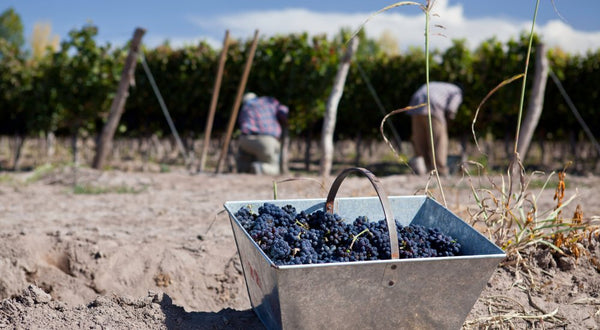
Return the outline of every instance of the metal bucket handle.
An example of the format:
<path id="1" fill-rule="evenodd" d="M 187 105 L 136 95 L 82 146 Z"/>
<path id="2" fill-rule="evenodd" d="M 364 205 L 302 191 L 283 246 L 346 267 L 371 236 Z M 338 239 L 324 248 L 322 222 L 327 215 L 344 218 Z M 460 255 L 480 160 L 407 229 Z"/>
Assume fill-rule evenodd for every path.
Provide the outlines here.
<path id="1" fill-rule="evenodd" d="M 352 167 L 341 172 L 334 181 L 329 191 L 325 206 L 325 211 L 329 213 L 334 213 L 334 201 L 339 187 L 344 179 L 352 172 L 359 172 L 365 175 L 372 184 L 378 196 L 381 203 L 388 228 L 391 250 L 391 259 L 399 259 L 399 254 L 398 239 L 395 220 L 390 207 L 388 197 L 382 186 L 380 180 L 370 171 L 364 168 L 358 167 Z M 396 242 L 396 244 L 392 244 L 392 242 Z"/>

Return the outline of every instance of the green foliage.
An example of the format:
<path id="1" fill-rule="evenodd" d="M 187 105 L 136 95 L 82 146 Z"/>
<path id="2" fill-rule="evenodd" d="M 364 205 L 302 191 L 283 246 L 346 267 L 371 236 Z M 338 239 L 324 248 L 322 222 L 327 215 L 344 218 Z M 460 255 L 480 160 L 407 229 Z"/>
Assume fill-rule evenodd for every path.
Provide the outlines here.
<path id="1" fill-rule="evenodd" d="M 10 44 L 18 48 L 22 47 L 24 43 L 23 28 L 23 24 L 20 16 L 15 12 L 13 8 L 9 8 L 0 14 L 0 39 L 4 39 Z"/>
<path id="2" fill-rule="evenodd" d="M 161 163 L 160 166 L 160 173 L 167 173 L 171 172 L 171 171 L 170 167 L 166 164 Z"/>
<path id="3" fill-rule="evenodd" d="M 31 175 L 27 178 L 25 182 L 28 183 L 33 183 L 38 181 L 45 177 L 49 174 L 53 172 L 55 170 L 55 166 L 51 164 L 45 164 L 35 168 Z"/>
<path id="4" fill-rule="evenodd" d="M 35 70 L 27 64 L 26 55 L 14 44 L 0 38 L 0 69 L 0 100 L 0 110 L 4 119 L 0 125 L 0 129 L 7 134 L 17 134 L 24 135 L 31 129 L 29 121 L 30 117 L 29 109 L 31 100 L 27 98 L 32 89 L 32 80 L 35 73 Z"/>
<path id="5" fill-rule="evenodd" d="M 452 40 L 452 46 L 445 51 L 441 56 L 440 70 L 439 74 L 441 78 L 439 80 L 451 82 L 457 84 L 462 87 L 466 95 L 475 95 L 474 83 L 475 74 L 474 69 L 474 65 L 476 58 L 469 49 L 466 40 Z M 457 114 L 457 118 L 449 128 L 449 133 L 453 136 L 467 135 L 470 130 L 470 123 L 474 115 L 474 112 L 477 107 L 477 100 L 473 97 L 465 97 Z"/>
<path id="6" fill-rule="evenodd" d="M 7 173 L 2 173 L 4 174 L 0 174 L 0 184 L 9 185 L 15 183 L 15 177 Z"/>
<path id="7" fill-rule="evenodd" d="M 0 111 L 4 119 L 0 126 L 0 134 L 36 135 L 52 131 L 58 134 L 72 134 L 84 131 L 91 135 L 98 134 L 103 124 L 119 81 L 127 49 L 111 49 L 110 45 L 98 45 L 95 40 L 97 29 L 90 24 L 71 32 L 58 51 L 33 62 L 20 48 L 0 38 Z M 348 33 L 343 31 L 331 41 L 324 36 L 310 37 L 306 34 L 281 35 L 260 40 L 246 89 L 261 95 L 272 95 L 290 107 L 290 132 L 292 136 L 317 136 L 327 100 Z M 414 48 L 397 55 L 386 55 L 374 41 L 359 32 L 360 46 L 356 60 L 352 63 L 338 111 L 337 138 L 381 139 L 378 128 L 383 116 L 358 69 L 357 64 L 363 69 L 387 112 L 406 106 L 412 94 L 425 80 L 424 49 Z M 524 34 L 503 44 L 495 39 L 485 40 L 472 51 L 466 40 L 454 40 L 452 46 L 444 51 L 434 51 L 430 59 L 430 79 L 460 82 L 465 90 L 464 101 L 450 130 L 451 135 L 468 139 L 475 110 L 485 95 L 504 80 L 522 71 L 529 38 Z M 145 57 L 177 128 L 183 136 L 202 135 L 212 94 L 219 52 L 205 43 L 173 50 L 168 44 L 144 51 Z M 583 55 L 571 55 L 554 48 L 548 53 L 552 69 L 559 77 L 587 123 L 592 127 L 600 125 L 600 118 L 595 110 L 599 92 L 593 87 L 600 83 L 600 50 Z M 142 66 L 137 65 L 135 78 L 117 134 L 128 137 L 171 134 Z M 497 138 L 513 138 L 521 88 L 516 84 L 510 84 L 502 88 L 489 99 L 481 110 L 476 125 L 478 136 L 490 134 Z M 222 135 L 227 125 L 251 41 L 234 40 L 229 48 L 213 129 L 214 136 Z M 538 134 L 547 139 L 565 139 L 578 130 L 578 124 L 555 86 L 549 81 L 546 92 L 545 110 L 537 130 Z M 410 124 L 406 115 L 394 116 L 392 123 L 404 141 L 410 138 Z M 534 46 L 540 38 L 534 37 Z"/>
<path id="8" fill-rule="evenodd" d="M 164 45 L 153 50 L 145 50 L 145 57 L 151 72 L 165 102 L 176 127 L 181 131 L 188 132 L 197 132 L 200 127 L 205 127 L 205 121 L 211 97 L 211 91 L 214 80 L 214 66 L 216 69 L 217 54 L 206 43 L 201 43 L 197 46 L 173 50 L 169 45 Z M 136 84 L 127 101 L 126 109 L 121 121 L 127 128 L 126 134 L 148 136 L 155 133 L 159 135 L 170 134 L 160 106 L 142 66 L 138 65 L 136 69 L 135 78 Z"/>
<path id="9" fill-rule="evenodd" d="M 60 50 L 54 54 L 46 67 L 45 78 L 50 92 L 48 101 L 59 120 L 58 125 L 73 134 L 77 134 L 79 130 L 94 130 L 97 123 L 109 109 L 110 102 L 116 90 L 122 68 L 122 55 L 120 51 L 110 52 L 110 45 L 104 46 L 98 46 L 94 39 L 97 34 L 97 28 L 92 25 L 87 25 L 78 30 L 72 30 L 69 34 L 69 39 L 61 43 Z"/>

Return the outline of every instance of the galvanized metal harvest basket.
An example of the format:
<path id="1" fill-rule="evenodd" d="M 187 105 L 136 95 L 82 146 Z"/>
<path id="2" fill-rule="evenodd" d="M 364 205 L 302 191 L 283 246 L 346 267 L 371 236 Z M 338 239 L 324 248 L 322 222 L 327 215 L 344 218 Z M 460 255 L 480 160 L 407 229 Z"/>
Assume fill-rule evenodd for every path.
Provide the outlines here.
<path id="1" fill-rule="evenodd" d="M 474 229 L 436 201 L 426 196 L 413 196 L 387 197 L 378 180 L 370 171 L 360 168 L 349 168 L 341 173 L 333 183 L 326 200 L 318 199 L 231 201 L 224 204 L 229 215 L 242 265 L 252 307 L 267 329 L 455 329 L 460 327 L 498 264 L 505 256 L 503 251 Z M 351 221 L 358 216 L 365 216 L 373 220 L 386 219 L 389 228 L 395 228 L 394 218 L 404 226 L 412 224 L 438 228 L 443 232 L 455 238 L 461 245 L 461 256 L 406 259 L 398 259 L 398 247 L 392 250 L 392 259 L 386 260 L 347 262 L 305 265 L 275 265 L 251 238 L 234 215 L 241 207 L 248 206 L 257 209 L 266 202 L 279 206 L 292 205 L 299 211 L 312 212 L 325 209 Z M 342 180 L 353 171 L 365 174 L 377 191 L 378 197 L 342 198 L 334 199 Z M 397 241 L 396 230 L 389 230 L 391 242 Z"/>

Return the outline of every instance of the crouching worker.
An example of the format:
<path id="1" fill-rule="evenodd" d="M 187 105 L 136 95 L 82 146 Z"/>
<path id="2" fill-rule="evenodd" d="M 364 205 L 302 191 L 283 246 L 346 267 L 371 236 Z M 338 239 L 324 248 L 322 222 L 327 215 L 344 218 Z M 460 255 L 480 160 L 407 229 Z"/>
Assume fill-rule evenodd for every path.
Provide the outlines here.
<path id="1" fill-rule="evenodd" d="M 282 128 L 287 126 L 288 107 L 280 103 L 275 98 L 266 96 L 258 97 L 253 93 L 246 93 L 243 98 L 243 103 L 238 120 L 238 124 L 241 131 L 241 135 L 238 141 L 239 146 L 236 160 L 238 173 L 248 173 L 272 175 L 278 175 L 280 172 L 280 153 L 281 145 L 280 140 L 282 132 Z"/>

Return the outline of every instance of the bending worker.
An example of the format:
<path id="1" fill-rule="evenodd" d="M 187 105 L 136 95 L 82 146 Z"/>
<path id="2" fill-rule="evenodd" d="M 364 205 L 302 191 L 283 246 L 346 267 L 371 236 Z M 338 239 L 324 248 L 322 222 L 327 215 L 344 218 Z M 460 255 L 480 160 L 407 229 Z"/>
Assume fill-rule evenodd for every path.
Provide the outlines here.
<path id="1" fill-rule="evenodd" d="M 282 132 L 282 128 L 287 126 L 288 107 L 282 104 L 275 98 L 266 96 L 258 97 L 253 93 L 246 93 L 243 98 L 243 103 L 238 120 L 241 133 L 239 140 L 239 147 L 236 161 L 238 172 L 271 175 L 278 175 L 280 172 L 280 150 L 281 148 L 280 139 Z"/>
<path id="2" fill-rule="evenodd" d="M 454 84 L 443 82 L 430 82 L 429 86 L 430 96 L 430 101 L 433 137 L 433 142 L 435 149 L 435 161 L 440 175 L 448 175 L 447 159 L 448 153 L 448 132 L 447 125 L 449 121 L 455 118 L 458 109 L 463 99 L 463 93 L 462 88 Z M 430 172 L 434 169 L 434 165 L 432 156 L 431 143 L 427 106 L 423 106 L 418 108 L 412 109 L 406 112 L 411 116 L 412 130 L 412 142 L 415 154 L 415 157 L 423 157 L 427 171 Z M 415 106 L 420 104 L 427 103 L 427 86 L 423 84 L 412 96 L 410 102 L 410 106 Z"/>

